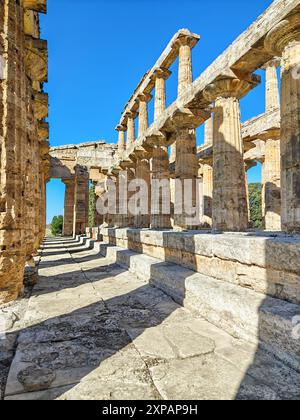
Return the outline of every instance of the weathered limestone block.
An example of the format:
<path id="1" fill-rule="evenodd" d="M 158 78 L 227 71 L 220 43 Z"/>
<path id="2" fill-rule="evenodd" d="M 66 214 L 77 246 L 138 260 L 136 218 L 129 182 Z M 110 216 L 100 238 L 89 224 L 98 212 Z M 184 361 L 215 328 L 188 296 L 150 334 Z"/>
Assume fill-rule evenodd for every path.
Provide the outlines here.
<path id="1" fill-rule="evenodd" d="M 23 0 L 23 5 L 24 9 L 29 9 L 44 13 L 47 11 L 47 0 Z"/>
<path id="2" fill-rule="evenodd" d="M 25 10 L 24 17 L 24 31 L 25 35 L 27 35 L 37 39 L 40 38 L 39 19 L 39 14 L 36 12 L 32 10 Z"/>
<path id="3" fill-rule="evenodd" d="M 41 82 L 47 82 L 48 74 L 48 54 L 47 41 L 43 40 L 37 39 L 27 36 L 26 39 L 26 47 L 25 62 L 29 76 L 33 80 Z"/>
<path id="4" fill-rule="evenodd" d="M 113 244 L 124 248 L 128 248 L 136 252 L 144 253 L 152 257 L 177 264 L 205 275 L 223 281 L 235 284 L 271 296 L 294 303 L 300 303 L 300 266 L 295 262 L 300 256 L 299 245 L 300 241 L 298 237 L 292 238 L 264 236 L 235 234 L 214 235 L 201 233 L 197 234 L 192 232 L 186 233 L 131 229 L 123 229 L 105 230 L 100 230 L 106 242 L 111 244 L 113 239 Z"/>
<path id="5" fill-rule="evenodd" d="M 44 119 L 48 117 L 48 94 L 43 92 L 36 92 L 34 95 L 33 105 L 34 109 L 35 119 L 40 120 Z"/>

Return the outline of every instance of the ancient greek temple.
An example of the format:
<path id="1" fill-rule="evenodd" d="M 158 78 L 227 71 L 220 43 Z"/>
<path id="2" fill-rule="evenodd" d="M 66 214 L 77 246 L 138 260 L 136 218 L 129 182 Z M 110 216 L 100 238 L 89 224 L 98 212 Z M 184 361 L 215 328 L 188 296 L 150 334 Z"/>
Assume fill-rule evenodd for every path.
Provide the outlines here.
<path id="1" fill-rule="evenodd" d="M 10 327 L 20 333 L 5 391 L 6 399 L 78 398 L 187 399 L 231 398 L 300 399 L 300 132 L 300 0 L 277 0 L 200 75 L 193 72 L 192 54 L 196 54 L 200 36 L 185 29 L 177 31 L 159 57 L 153 57 L 154 66 L 144 74 L 116 122 L 116 141 L 112 145 L 104 140 L 54 147 L 49 145 L 48 96 L 42 88 L 47 79 L 47 41 L 40 39 L 39 14 L 46 12 L 46 0 L 2 0 L 0 4 L 0 160 L 1 170 L 0 193 L 0 304 L 7 308 L 21 300 L 28 285 L 34 286 L 23 324 Z M 111 335 L 117 335 L 101 356 L 93 338 L 89 338 L 94 359 L 65 369 L 61 367 L 73 350 L 60 345 L 61 363 L 47 362 L 37 352 L 50 355 L 45 345 L 28 350 L 31 342 L 51 343 L 62 340 L 58 331 L 61 319 L 76 314 L 76 326 L 91 335 L 92 324 L 100 339 L 110 343 Z M 46 184 L 52 179 L 60 179 L 66 185 L 63 237 L 45 241 L 46 213 Z M 263 229 L 259 231 L 250 226 L 248 170 L 262 163 L 262 189 Z M 265 112 L 247 121 L 241 121 L 241 100 L 262 84 L 260 70 L 265 71 Z M 178 63 L 177 99 L 167 107 L 168 81 Z M 94 226 L 88 226 L 90 184 L 95 186 Z M 104 304 L 122 326 L 107 331 L 101 322 L 108 324 Z M 124 374 L 108 380 L 109 360 L 114 360 Z M 136 199 L 130 184 L 141 179 L 147 190 Z M 116 199 L 104 214 L 99 211 L 112 188 Z M 135 214 L 127 204 L 144 198 L 147 206 Z M 203 125 L 205 134 L 204 144 L 197 148 L 197 129 Z M 182 203 L 187 198 L 197 214 L 196 223 Z M 210 382 L 204 378 L 200 367 L 204 359 L 210 374 Z M 145 379 L 137 379 L 130 366 L 145 371 Z M 154 121 L 149 124 L 149 103 L 154 103 Z M 93 293 L 80 283 L 82 275 L 93 287 Z M 76 339 L 69 319 L 68 340 Z M 164 187 L 156 189 L 154 204 L 153 189 L 161 182 Z M 98 377 L 94 372 L 98 360 L 100 364 Z M 56 291 L 53 285 L 55 281 L 62 282 Z M 176 387 L 175 376 L 183 386 Z"/>

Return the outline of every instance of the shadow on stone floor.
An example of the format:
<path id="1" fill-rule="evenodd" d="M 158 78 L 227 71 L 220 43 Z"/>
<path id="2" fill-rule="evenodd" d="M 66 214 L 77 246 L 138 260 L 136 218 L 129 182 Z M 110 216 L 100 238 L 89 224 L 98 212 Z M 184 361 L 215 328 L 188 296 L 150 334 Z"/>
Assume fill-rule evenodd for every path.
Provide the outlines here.
<path id="1" fill-rule="evenodd" d="M 37 306 L 33 305 L 27 319 L 28 327 L 19 330 L 18 347 L 10 374 L 7 390 L 8 397 L 18 394 L 18 398 L 49 399 L 62 398 L 87 398 L 91 395 L 100 399 L 162 399 L 161 395 L 153 382 L 153 371 L 161 387 L 161 376 L 166 378 L 169 387 L 178 386 L 178 392 L 174 396 L 188 395 L 192 399 L 210 399 L 222 395 L 237 399 L 289 399 L 297 399 L 297 382 L 300 378 L 294 372 L 266 355 L 265 348 L 258 345 L 250 360 L 242 347 L 234 357 L 240 365 L 240 372 L 225 359 L 221 359 L 214 354 L 214 345 L 202 336 L 199 343 L 196 338 L 201 329 L 194 329 L 193 336 L 186 339 L 186 346 L 193 350 L 190 354 L 192 358 L 179 357 L 172 362 L 168 359 L 176 347 L 174 343 L 183 337 L 189 326 L 194 324 L 195 319 L 188 316 L 180 305 L 185 303 L 187 278 L 183 278 L 176 286 L 176 303 L 162 291 L 138 280 L 124 268 L 115 263 L 101 263 L 114 245 L 114 238 L 111 244 L 102 245 L 101 250 L 104 256 L 97 254 L 81 257 L 77 254 L 72 263 L 84 264 L 78 270 L 67 272 L 64 268 L 62 273 L 47 277 L 42 275 L 40 283 L 35 288 L 32 296 L 40 301 Z M 263 339 L 268 326 L 263 315 L 265 307 L 275 302 L 267 297 L 260 309 L 261 313 L 259 331 Z M 150 278 L 155 278 L 159 270 L 167 265 L 163 262 L 151 267 Z M 130 259 L 130 253 L 126 250 L 117 250 L 117 260 Z M 167 324 L 168 339 L 161 339 L 161 326 Z M 179 388 L 186 382 L 190 382 L 190 390 Z M 201 372 L 202 363 L 207 364 L 207 372 Z M 180 343 L 178 352 L 184 348 L 184 338 Z M 62 263 L 58 259 L 55 264 L 58 269 Z M 171 372 L 176 372 L 175 379 L 170 378 Z M 132 341 L 138 342 L 140 347 L 136 348 Z M 166 234 L 165 242 L 166 248 L 169 240 Z M 171 349 L 165 350 L 166 341 Z M 272 389 L 281 390 L 281 395 Z M 57 310 L 63 313 L 55 316 Z M 92 292 L 84 290 L 89 287 Z M 169 271 L 170 278 L 174 275 Z"/>

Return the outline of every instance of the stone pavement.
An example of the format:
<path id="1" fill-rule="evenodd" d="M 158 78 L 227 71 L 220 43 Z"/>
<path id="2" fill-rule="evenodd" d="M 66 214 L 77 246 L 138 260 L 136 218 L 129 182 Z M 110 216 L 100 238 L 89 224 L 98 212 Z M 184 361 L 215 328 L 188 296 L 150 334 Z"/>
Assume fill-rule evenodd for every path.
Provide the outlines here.
<path id="1" fill-rule="evenodd" d="M 34 288 L 29 301 L 23 301 L 22 306 L 27 305 L 25 313 L 5 336 L 6 341 L 17 339 L 17 344 L 6 387 L 5 396 L 7 400 L 48 399 L 59 399 L 63 400 L 84 399 L 108 400 L 123 399 L 300 399 L 299 374 L 276 361 L 264 353 L 258 354 L 257 347 L 235 339 L 177 304 L 162 292 L 139 279 L 132 273 L 75 240 L 54 238 L 46 240 L 42 253 L 39 269 L 39 282 Z"/>

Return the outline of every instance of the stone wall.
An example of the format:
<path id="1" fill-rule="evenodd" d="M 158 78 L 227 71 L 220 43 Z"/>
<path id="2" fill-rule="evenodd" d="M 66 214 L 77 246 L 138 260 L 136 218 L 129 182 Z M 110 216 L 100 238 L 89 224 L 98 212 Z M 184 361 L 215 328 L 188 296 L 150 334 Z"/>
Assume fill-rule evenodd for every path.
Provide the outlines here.
<path id="1" fill-rule="evenodd" d="M 101 228 L 104 242 L 151 256 L 160 260 L 173 263 L 197 272 L 205 276 L 229 283 L 289 302 L 300 304 L 300 237 L 287 238 L 283 234 L 276 237 L 254 233 L 236 234 L 232 233 L 217 235 L 203 232 L 199 233 L 193 232 L 185 233 L 149 231 L 145 231 L 130 229 L 111 229 Z"/>
<path id="2" fill-rule="evenodd" d="M 43 83 L 47 81 L 47 42 L 40 39 L 39 20 L 38 12 L 45 12 L 46 1 L 30 1 L 17 2 L 13 0 L 5 0 L 0 3 L 0 56 L 2 65 L 0 83 L 0 137 L 1 141 L 0 172 L 1 179 L 0 188 L 0 304 L 18 297 L 23 290 L 23 278 L 25 263 L 35 255 L 43 238 L 45 229 L 45 184 L 48 174 L 48 125 L 44 120 L 48 114 L 48 100 L 47 95 L 43 93 Z"/>

